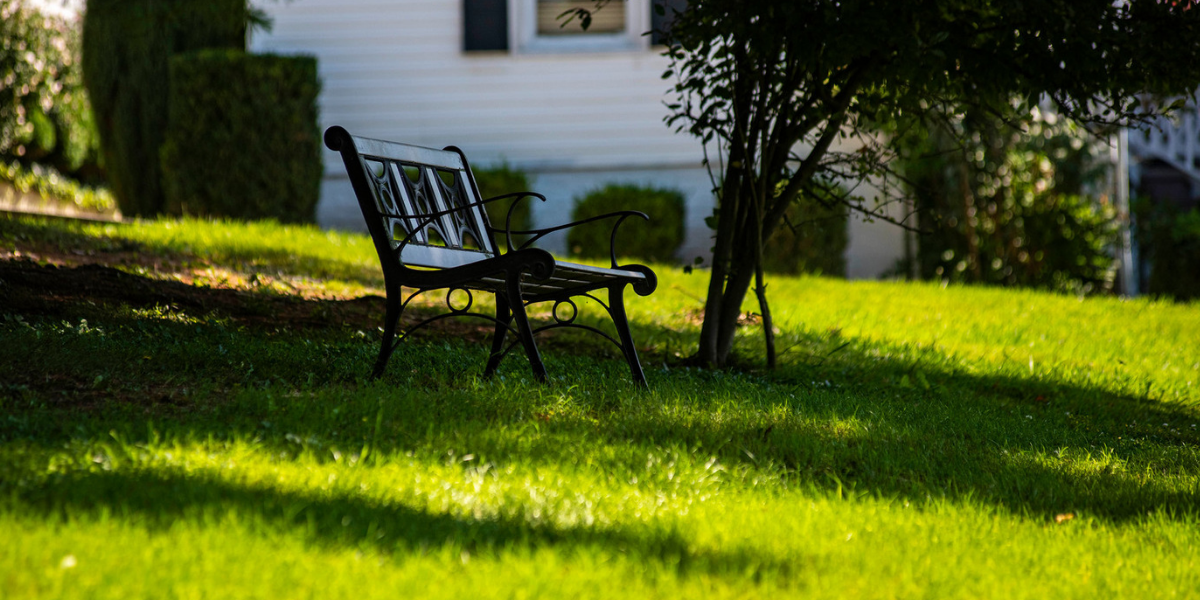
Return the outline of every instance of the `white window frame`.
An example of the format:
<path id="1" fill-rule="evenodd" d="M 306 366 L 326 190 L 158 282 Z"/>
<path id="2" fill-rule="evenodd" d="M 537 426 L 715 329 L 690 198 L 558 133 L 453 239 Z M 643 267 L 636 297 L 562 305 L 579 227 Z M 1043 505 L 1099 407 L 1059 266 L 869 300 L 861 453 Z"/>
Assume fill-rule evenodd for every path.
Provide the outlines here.
<path id="1" fill-rule="evenodd" d="M 509 46 L 515 53 L 532 54 L 577 53 L 586 52 L 619 52 L 642 51 L 649 49 L 649 36 L 642 34 L 650 29 L 650 0 L 614 0 L 602 10 L 619 9 L 619 4 L 624 4 L 626 29 L 623 33 L 604 34 L 543 36 L 537 33 L 537 0 L 509 0 L 510 40 L 516 42 Z"/>

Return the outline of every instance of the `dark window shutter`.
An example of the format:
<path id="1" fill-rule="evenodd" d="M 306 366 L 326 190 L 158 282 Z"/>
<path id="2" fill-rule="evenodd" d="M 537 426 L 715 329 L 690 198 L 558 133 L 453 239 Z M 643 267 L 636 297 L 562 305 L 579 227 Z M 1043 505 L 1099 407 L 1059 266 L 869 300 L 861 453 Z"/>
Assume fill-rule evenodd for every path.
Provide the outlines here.
<path id="1" fill-rule="evenodd" d="M 683 12 L 686 8 L 687 4 L 687 0 L 651 0 L 651 43 L 654 45 L 661 45 L 665 43 L 665 34 L 669 31 L 676 12 Z M 661 6 L 663 10 L 661 16 L 655 6 Z"/>
<path id="2" fill-rule="evenodd" d="M 508 17 L 507 0 L 463 0 L 464 51 L 483 51 L 508 50 Z"/>

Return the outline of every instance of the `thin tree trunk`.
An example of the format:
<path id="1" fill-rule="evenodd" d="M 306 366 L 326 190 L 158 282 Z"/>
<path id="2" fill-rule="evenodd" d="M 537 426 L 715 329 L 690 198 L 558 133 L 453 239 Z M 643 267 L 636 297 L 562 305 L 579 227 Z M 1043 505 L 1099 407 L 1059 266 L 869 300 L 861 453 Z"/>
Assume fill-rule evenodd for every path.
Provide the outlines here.
<path id="1" fill-rule="evenodd" d="M 971 270 L 976 282 L 982 282 L 982 274 L 980 262 L 978 231 L 978 220 L 976 214 L 975 200 L 970 181 L 970 169 L 968 164 L 965 160 L 960 166 L 960 190 L 963 200 L 963 208 L 967 234 L 968 254 Z"/>
<path id="2" fill-rule="evenodd" d="M 722 301 L 722 309 L 720 315 L 720 326 L 718 338 L 717 357 L 717 365 L 722 367 L 726 364 L 732 349 L 736 333 L 738 319 L 741 315 L 741 306 L 752 283 L 755 271 L 752 250 L 748 257 L 745 248 L 735 260 L 734 265 L 729 274 Z"/>
<path id="3" fill-rule="evenodd" d="M 766 294 L 763 271 L 760 257 L 759 263 L 756 270 L 756 285 L 755 290 L 760 308 L 765 344 L 767 368 L 773 371 L 776 367 L 776 349 L 773 322 Z"/>
<path id="4" fill-rule="evenodd" d="M 720 367 L 724 365 L 724 359 L 720 351 L 721 325 L 726 288 L 726 282 L 729 276 L 733 257 L 734 237 L 737 232 L 734 227 L 722 227 L 721 223 L 735 223 L 738 207 L 738 196 L 736 192 L 739 176 L 739 172 L 734 158 L 740 159 L 740 152 L 736 156 L 732 156 L 725 173 L 725 179 L 718 201 L 718 224 L 707 294 L 698 350 L 696 358 L 700 364 L 711 367 Z"/>

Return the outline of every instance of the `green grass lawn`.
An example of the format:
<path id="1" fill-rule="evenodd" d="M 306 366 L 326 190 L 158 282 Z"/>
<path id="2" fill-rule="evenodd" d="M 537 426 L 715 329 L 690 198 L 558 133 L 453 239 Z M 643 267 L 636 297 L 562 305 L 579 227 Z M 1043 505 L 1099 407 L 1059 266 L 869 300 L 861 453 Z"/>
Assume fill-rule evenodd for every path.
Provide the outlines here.
<path id="1" fill-rule="evenodd" d="M 450 330 L 401 346 L 381 382 L 365 381 L 376 350 L 376 330 L 356 322 L 313 324 L 271 316 L 281 298 L 327 299 L 334 309 L 356 297 L 381 293 L 376 261 L 367 238 L 271 224 L 238 225 L 192 221 L 105 225 L 0 217 L 0 263 L 42 265 L 100 261 L 123 271 L 205 288 L 238 288 L 246 304 L 264 307 L 255 319 L 172 304 L 84 301 L 16 312 L 4 302 L 13 285 L 0 284 L 0 598 L 501 598 L 942 597 L 989 598 L 1200 597 L 1200 305 L 918 284 L 773 277 L 769 282 L 782 359 L 777 372 L 762 372 L 761 330 L 748 324 L 738 345 L 741 369 L 711 372 L 682 366 L 695 341 L 706 275 L 659 266 L 659 292 L 628 302 L 652 390 L 636 390 L 616 350 L 583 337 L 560 335 L 542 345 L 552 382 L 534 384 L 523 356 L 512 353 L 491 382 L 479 379 L 487 349 L 470 331 Z"/>

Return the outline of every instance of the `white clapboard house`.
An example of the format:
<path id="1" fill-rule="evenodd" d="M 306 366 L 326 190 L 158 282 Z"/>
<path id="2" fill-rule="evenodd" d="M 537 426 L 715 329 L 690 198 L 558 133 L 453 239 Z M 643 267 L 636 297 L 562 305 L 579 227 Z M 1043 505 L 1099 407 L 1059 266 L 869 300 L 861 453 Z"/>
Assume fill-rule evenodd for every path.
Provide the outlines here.
<path id="1" fill-rule="evenodd" d="M 595 6 L 586 0 L 255 0 L 274 22 L 270 31 L 253 33 L 250 43 L 252 51 L 316 55 L 322 80 L 321 126 L 341 125 L 355 134 L 435 147 L 457 145 L 477 166 L 505 161 L 533 176 L 535 190 L 551 198 L 534 209 L 537 227 L 567 221 L 573 198 L 610 181 L 674 187 L 688 197 L 687 238 L 679 257 L 686 260 L 708 254 L 712 235 L 703 222 L 713 206 L 710 178 L 703 167 L 701 143 L 686 134 L 675 134 L 664 122 L 670 82 L 661 79 L 668 62 L 647 32 L 659 25 L 649 0 L 612 0 L 586 32 L 576 25 L 563 28 L 557 16 L 570 8 Z M 850 277 L 875 277 L 890 267 L 902 252 L 903 234 L 892 225 L 853 222 L 847 264 Z M 318 222 L 329 227 L 364 228 L 343 167 L 334 153 L 325 154 L 326 178 L 318 211 Z M 564 250 L 561 238 L 543 244 L 553 251 Z"/>

